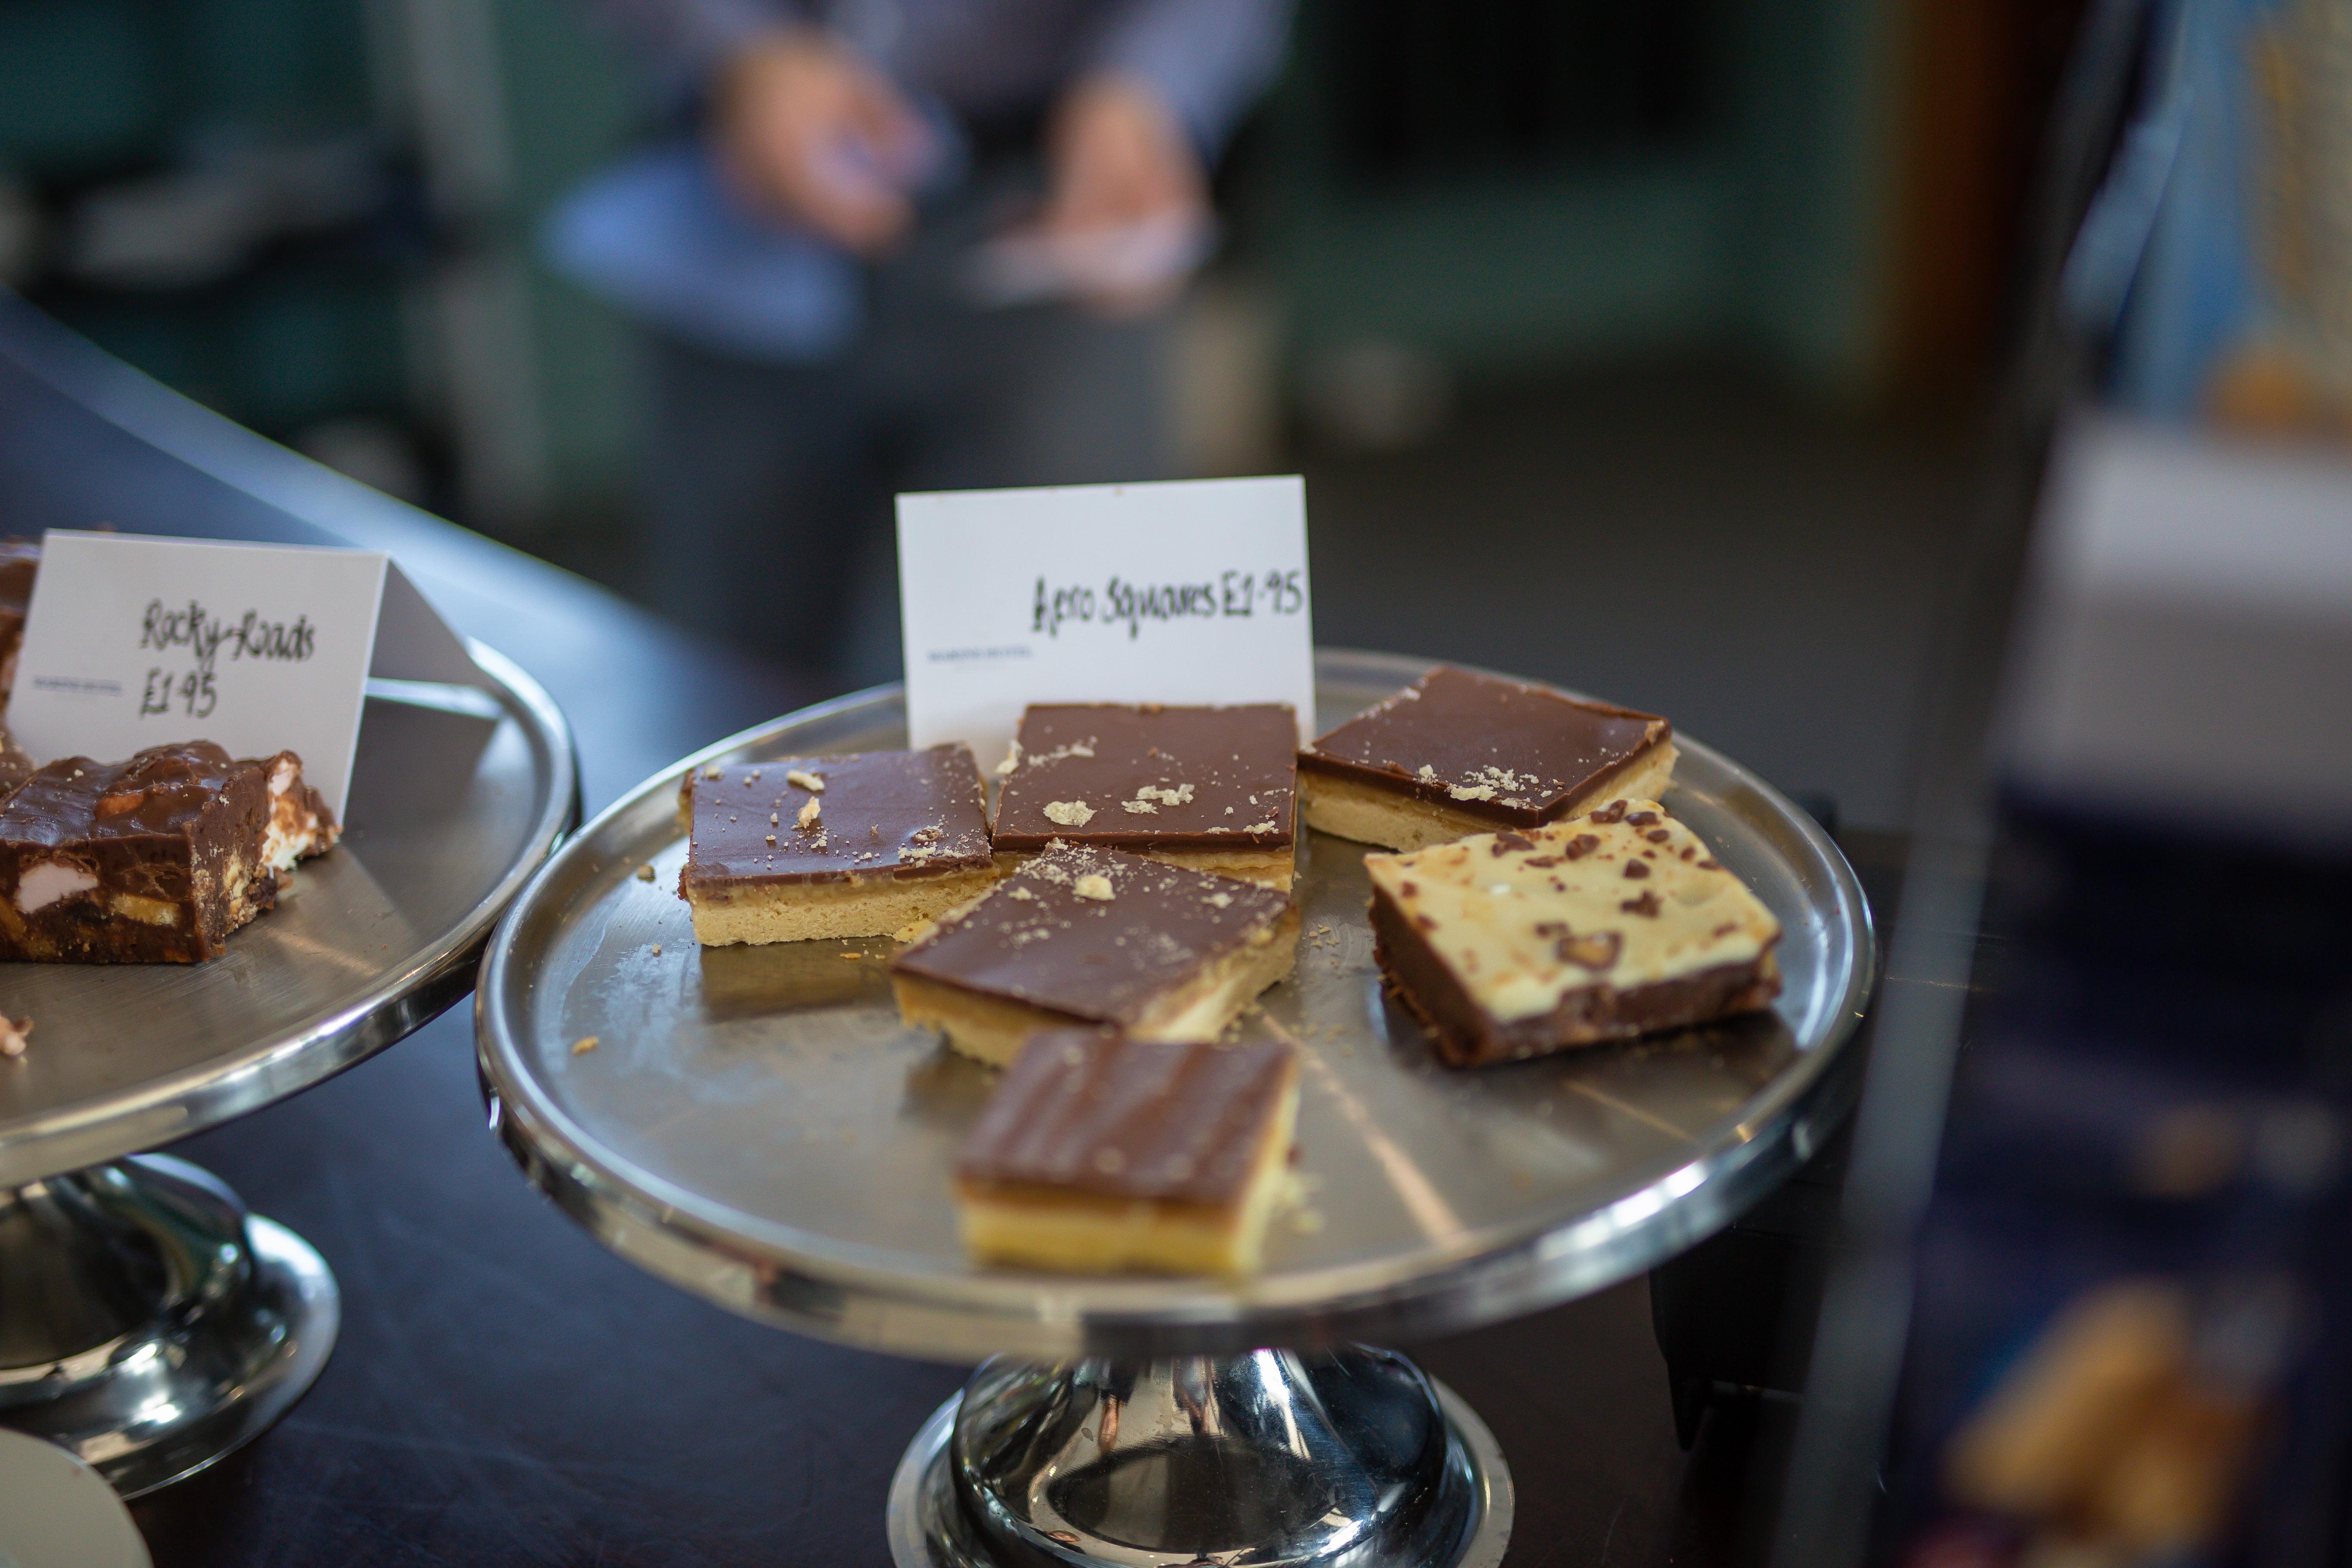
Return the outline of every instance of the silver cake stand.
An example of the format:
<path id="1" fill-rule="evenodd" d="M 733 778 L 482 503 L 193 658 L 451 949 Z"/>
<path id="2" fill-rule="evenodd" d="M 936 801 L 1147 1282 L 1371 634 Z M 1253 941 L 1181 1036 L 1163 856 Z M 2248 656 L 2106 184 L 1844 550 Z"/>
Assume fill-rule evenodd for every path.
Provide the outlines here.
<path id="1" fill-rule="evenodd" d="M 880 939 L 700 950 L 674 889 L 683 853 L 674 788 L 687 766 L 903 745 L 903 702 L 894 688 L 807 710 L 688 758 L 604 813 L 535 876 L 493 937 L 477 998 L 479 1058 L 493 1125 L 531 1180 L 616 1252 L 738 1312 L 811 1334 L 915 1356 L 988 1362 L 916 1436 L 892 1489 L 887 1524 L 898 1565 L 1471 1564 L 1501 1560 L 1513 1499 L 1503 1457 L 1474 1413 L 1401 1356 L 1363 1344 L 1485 1325 L 1600 1289 L 1648 1267 L 1727 1222 L 1806 1156 L 1845 1110 L 1853 1087 L 1844 1046 L 1868 994 L 1875 959 L 1864 898 L 1840 852 L 1801 812 L 1738 766 L 1687 739 L 1668 803 L 1782 919 L 1785 991 L 1775 1012 L 1642 1042 L 1466 1074 L 1444 1069 L 1381 991 L 1367 926 L 1363 847 L 1311 835 L 1303 847 L 1298 969 L 1243 1026 L 1295 1041 L 1306 1068 L 1299 1139 L 1309 1204 L 1271 1238 L 1265 1271 L 1249 1281 L 1061 1277 L 971 1268 L 959 1248 L 949 1188 L 954 1151 L 990 1089 L 990 1073 L 897 1021 Z M 1397 658 L 1328 650 L 1318 657 L 1318 723 L 1335 724 L 1426 668 Z"/>
<path id="2" fill-rule="evenodd" d="M 247 1212 L 227 1187 L 184 1160 L 137 1154 L 286 1098 L 400 1040 L 465 994 L 495 920 L 577 816 L 576 765 L 566 722 L 545 691 L 499 654 L 473 644 L 487 688 L 372 682 L 341 848 L 303 867 L 280 907 L 232 938 L 225 957 L 199 965 L 0 965 L 0 1014 L 36 1021 L 29 1052 L 0 1065 L 0 1424 L 63 1444 L 133 1497 L 193 1473 L 264 1430 L 310 1387 L 331 1351 L 340 1320 L 337 1285 L 319 1254 L 291 1231 Z"/>

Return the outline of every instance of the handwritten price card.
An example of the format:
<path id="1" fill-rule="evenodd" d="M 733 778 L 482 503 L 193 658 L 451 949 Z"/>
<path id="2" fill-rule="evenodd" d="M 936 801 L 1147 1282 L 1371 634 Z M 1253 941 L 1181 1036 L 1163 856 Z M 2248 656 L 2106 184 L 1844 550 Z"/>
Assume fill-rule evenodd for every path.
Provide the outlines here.
<path id="1" fill-rule="evenodd" d="M 1029 702 L 1291 703 L 1305 731 L 1314 724 L 1312 639 L 1302 480 L 1279 478 L 900 495 L 897 505 L 909 742 L 917 748 L 958 740 L 971 742 L 987 763 L 1003 750 Z"/>
<path id="2" fill-rule="evenodd" d="M 146 746 L 207 739 L 247 758 L 291 749 L 302 757 L 306 779 L 342 815 L 368 676 L 472 684 L 481 679 L 454 637 L 383 553 L 355 550 L 209 542 L 51 530 L 45 538 L 7 715 L 8 727 L 37 760 L 82 755 L 120 762 Z"/>

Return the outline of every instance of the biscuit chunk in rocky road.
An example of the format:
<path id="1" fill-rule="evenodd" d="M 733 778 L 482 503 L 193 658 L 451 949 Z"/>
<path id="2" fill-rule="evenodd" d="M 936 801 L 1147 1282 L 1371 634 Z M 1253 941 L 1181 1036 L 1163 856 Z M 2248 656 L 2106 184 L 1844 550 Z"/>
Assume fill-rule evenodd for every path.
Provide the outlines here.
<path id="1" fill-rule="evenodd" d="M 1267 1221 L 1293 1189 L 1289 1171 L 1298 1099 L 1298 1067 L 1288 1047 L 1274 1042 L 1144 1042 L 1101 1029 L 1045 1030 L 1029 1037 L 968 1137 L 957 1166 L 955 1192 L 966 1248 L 976 1261 L 1085 1272 L 1139 1269 L 1171 1273 L 1246 1274 L 1259 1268 Z"/>
<path id="2" fill-rule="evenodd" d="M 1299 917 L 1285 895 L 1250 883 L 1169 865 L 1118 850 L 1055 842 L 968 908 L 953 912 L 896 955 L 890 966 L 900 1015 L 909 1023 L 940 1027 L 955 1048 L 997 1066 L 1011 1062 L 1027 1036 L 1042 1027 L 1075 1024 L 1113 1025 L 1139 1040 L 1198 1040 L 1214 1037 L 1258 994 L 1290 973 L 1295 962 Z"/>
<path id="3" fill-rule="evenodd" d="M 1479 1065 L 1692 1025 L 1766 1006 L 1779 994 L 1779 922 L 1686 826 L 1667 817 L 1655 802 L 1616 800 L 1598 811 L 1550 826 L 1484 835 L 1407 854 L 1367 856 L 1376 957 L 1392 993 L 1426 1027 L 1442 1057 L 1454 1066 Z"/>
<path id="4" fill-rule="evenodd" d="M 979 767 L 969 748 L 958 742 L 914 752 L 884 752 L 709 766 L 690 773 L 681 785 L 680 812 L 691 837 L 678 892 L 689 903 L 697 940 L 706 946 L 887 935 L 936 917 L 983 892 L 1003 871 L 989 843 Z"/>
<path id="5" fill-rule="evenodd" d="M 1339 837 L 1401 850 L 1417 849 L 1481 832 L 1526 828 L 1561 819 L 1613 797 L 1655 798 L 1665 791 L 1677 756 L 1669 722 L 1654 715 L 1569 697 L 1546 688 L 1442 665 L 1412 685 L 1309 743 L 1297 756 L 1302 816 L 1309 826 Z"/>
<path id="6" fill-rule="evenodd" d="M 220 956 L 229 934 L 272 907 L 298 860 L 326 851 L 341 832 L 317 791 L 302 782 L 300 759 L 289 751 L 262 760 L 236 760 L 214 742 L 199 741 L 143 750 L 127 763 L 106 764 L 78 756 L 42 766 L 0 803 L 0 959 L 87 963 L 198 962 Z"/>
<path id="7" fill-rule="evenodd" d="M 1288 889 L 1294 872 L 1294 802 L 1297 729 L 1296 714 L 1286 703 L 1207 707 L 1094 705 L 1033 705 L 1024 711 L 1013 750 L 998 771 L 1004 777 L 993 828 L 998 848 L 1033 853 L 1054 840 L 1121 849 L 1158 860 Z"/>

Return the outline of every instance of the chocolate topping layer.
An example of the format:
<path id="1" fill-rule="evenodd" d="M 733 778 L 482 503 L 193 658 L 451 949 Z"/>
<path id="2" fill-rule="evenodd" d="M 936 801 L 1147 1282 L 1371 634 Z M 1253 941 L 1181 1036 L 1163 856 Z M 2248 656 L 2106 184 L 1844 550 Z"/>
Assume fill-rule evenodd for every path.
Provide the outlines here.
<path id="1" fill-rule="evenodd" d="M 688 858 L 681 874 L 681 890 L 742 885 L 841 881 L 858 876 L 917 879 L 986 866 L 992 862 L 979 768 L 968 746 L 953 742 L 918 752 L 887 752 L 802 758 L 698 770 L 682 786 L 692 829 Z"/>
<path id="2" fill-rule="evenodd" d="M 1544 688 L 1441 665 L 1417 682 L 1318 739 L 1298 753 L 1300 769 L 1352 779 L 1514 826 L 1538 826 L 1671 736 L 1667 720 L 1634 710 L 1575 700 Z"/>
<path id="3" fill-rule="evenodd" d="M 300 761 L 289 752 L 264 760 L 233 760 L 218 744 L 200 741 L 143 750 L 127 763 L 106 764 L 76 756 L 43 766 L 0 804 L 0 957 L 106 962 L 186 962 L 217 956 L 229 931 L 274 904 L 279 879 L 298 858 L 329 848 L 340 832 L 316 791 L 300 782 Z"/>
<path id="4" fill-rule="evenodd" d="M 891 970 L 1054 1011 L 1076 1019 L 1125 1024 L 1140 1016 L 1155 997 L 1275 924 L 1289 908 L 1285 895 L 1253 884 L 1175 867 L 1117 850 L 1056 843 L 892 960 Z"/>
<path id="5" fill-rule="evenodd" d="M 994 841 L 1001 849 L 1034 850 L 1057 838 L 1075 843 L 1161 849 L 1285 846 L 1293 842 L 1297 716 L 1286 703 L 1222 707 L 1034 705 L 1025 710 L 997 810 Z"/>
<path id="6" fill-rule="evenodd" d="M 1250 1183 L 1294 1067 L 1288 1048 L 1279 1043 L 1184 1044 L 1129 1041 L 1108 1031 L 1071 1028 L 1043 1031 L 1030 1037 L 971 1131 L 960 1157 L 956 1173 L 964 1184 L 1052 1188 L 1103 1196 L 1222 1206 L 1236 1201 Z"/>

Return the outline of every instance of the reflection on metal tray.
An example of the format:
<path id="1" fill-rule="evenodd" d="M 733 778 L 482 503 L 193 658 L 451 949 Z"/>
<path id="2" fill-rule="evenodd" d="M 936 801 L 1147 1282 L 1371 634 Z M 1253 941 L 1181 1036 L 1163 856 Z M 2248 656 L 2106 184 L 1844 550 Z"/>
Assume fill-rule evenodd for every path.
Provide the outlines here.
<path id="1" fill-rule="evenodd" d="M 1405 1335 L 1495 1321 L 1625 1278 L 1724 1222 L 1805 1154 L 1841 1112 L 1851 1086 L 1838 1063 L 1874 974 L 1873 940 L 1859 884 L 1830 840 L 1783 796 L 1687 737 L 1669 805 L 1781 919 L 1785 991 L 1775 1011 L 1665 1037 L 1465 1074 L 1438 1066 L 1418 1031 L 1382 995 L 1371 956 L 1362 846 L 1307 834 L 1297 892 L 1305 920 L 1297 968 L 1244 1028 L 1286 1032 L 1305 1047 L 1300 1142 L 1311 1217 L 1276 1229 L 1264 1274 L 1244 1282 L 1049 1277 L 971 1268 L 959 1247 L 948 1187 L 951 1157 L 989 1089 L 989 1072 L 898 1021 L 887 980 L 885 938 L 702 951 L 674 889 L 683 856 L 673 781 L 690 764 L 902 745 L 902 700 L 892 689 L 813 709 L 723 742 L 645 785 L 601 816 L 535 877 L 493 939 L 478 1002 L 482 1073 L 500 1133 L 535 1181 L 631 1260 L 739 1310 L 796 1329 L 907 1353 L 963 1359 L 992 1352 L 1156 1355 Z M 1422 673 L 1413 660 L 1328 649 L 1318 657 L 1318 723 L 1334 724 Z"/>
<path id="2" fill-rule="evenodd" d="M 478 643 L 470 650 L 490 679 L 491 689 L 373 682 L 362 723 L 341 847 L 303 866 L 280 907 L 233 936 L 224 957 L 198 965 L 0 964 L 0 1012 L 36 1021 L 31 1050 L 0 1068 L 0 1189 L 152 1148 L 283 1098 L 399 1039 L 464 994 L 491 923 L 577 813 L 573 759 L 565 721 L 541 689 L 502 657 Z"/>

